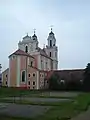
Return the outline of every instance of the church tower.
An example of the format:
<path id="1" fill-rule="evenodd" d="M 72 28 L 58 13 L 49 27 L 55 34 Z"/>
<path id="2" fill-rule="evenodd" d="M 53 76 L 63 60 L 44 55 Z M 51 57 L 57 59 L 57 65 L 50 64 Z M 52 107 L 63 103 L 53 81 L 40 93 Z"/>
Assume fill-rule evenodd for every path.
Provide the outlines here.
<path id="1" fill-rule="evenodd" d="M 52 65 L 53 63 L 53 70 L 57 70 L 58 68 L 58 49 L 56 45 L 56 39 L 54 34 L 52 30 L 52 29 L 51 27 L 51 32 L 49 34 L 47 41 L 48 41 L 48 45 L 46 45 L 46 49 L 45 47 L 46 52 L 51 59 L 53 60 Z"/>
<path id="2" fill-rule="evenodd" d="M 37 51 L 38 45 L 38 41 L 37 37 L 35 33 L 35 29 L 34 31 L 34 35 L 31 37 L 32 36 L 28 36 L 28 33 L 25 37 L 24 36 L 22 41 L 19 41 L 18 46 L 18 48 L 26 52 L 27 53 L 32 54 Z"/>

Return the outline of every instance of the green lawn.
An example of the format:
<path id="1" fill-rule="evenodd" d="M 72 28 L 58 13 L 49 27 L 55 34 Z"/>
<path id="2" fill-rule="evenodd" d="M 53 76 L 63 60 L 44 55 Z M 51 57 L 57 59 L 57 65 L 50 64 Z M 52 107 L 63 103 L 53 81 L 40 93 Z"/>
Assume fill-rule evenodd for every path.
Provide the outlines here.
<path id="1" fill-rule="evenodd" d="M 17 88 L 19 89 L 15 88 L 0 88 L 0 97 L 11 96 L 15 96 L 26 95 L 37 94 L 42 93 L 40 91 L 36 91 L 34 90 L 35 91 L 31 90 L 21 89 Z"/>
<path id="2" fill-rule="evenodd" d="M 26 101 L 25 100 L 19 101 L 14 101 L 18 104 L 25 104 L 40 105 L 46 105 L 50 106 L 50 105 L 52 106 L 51 109 L 50 109 L 43 115 L 39 116 L 35 118 L 29 119 L 23 118 L 19 118 L 7 116 L 4 115 L 0 116 L 0 119 L 3 120 L 67 120 L 72 117 L 75 116 L 81 112 L 87 110 L 90 103 L 90 93 L 83 93 L 81 94 L 76 97 L 72 98 L 75 101 L 63 102 L 56 102 L 52 103 L 48 102 L 48 103 L 45 102 L 41 103 Z M 15 96 L 16 94 L 16 96 L 20 94 L 17 89 L 12 90 L 12 93 L 10 89 L 6 90 L 5 88 L 3 91 L 3 88 L 0 92 L 1 96 L 5 97 L 6 96 L 11 95 L 9 96 L 13 96 L 13 91 Z M 25 94 L 39 94 L 42 92 L 38 91 L 30 91 L 24 90 L 26 91 L 20 91 L 23 92 Z M 12 100 L 8 100 L 8 101 L 3 99 L 3 102 L 13 102 Z M 2 93 L 3 92 L 5 93 Z M 2 100 L 1 101 L 2 103 Z"/>
<path id="3" fill-rule="evenodd" d="M 28 90 L 24 89 L 10 88 L 0 88 L 0 95 L 1 99 L 3 97 L 16 97 L 14 96 L 21 97 L 36 97 L 49 98 L 71 98 L 71 99 L 75 97 L 73 96 L 68 96 L 70 97 L 66 96 L 66 97 L 61 95 L 59 96 L 50 96 L 50 92 L 53 92 L 51 91 L 43 91 L 37 90 L 39 91 L 35 90 Z"/>
<path id="4" fill-rule="evenodd" d="M 20 118 L 5 116 L 4 115 L 0 117 L 1 118 L 3 119 L 1 120 L 67 120 L 72 117 L 75 116 L 81 112 L 87 110 L 90 103 L 90 93 L 85 93 L 80 95 L 74 99 L 76 101 L 72 102 L 64 102 L 62 103 L 60 102 L 56 104 L 57 103 L 52 104 L 53 107 L 47 111 L 44 115 L 36 117 L 37 118 L 28 119 L 24 118 Z M 48 103 L 49 106 L 51 104 L 49 103 Z M 26 103 L 29 104 L 31 103 Z M 23 102 L 22 104 L 24 104 Z M 45 105 L 45 103 L 43 104 Z M 47 102 L 46 104 L 47 106 Z"/>
<path id="5" fill-rule="evenodd" d="M 76 97 L 74 102 L 71 102 L 61 103 L 61 106 L 59 103 L 59 106 L 56 106 L 54 107 L 50 110 L 43 116 L 42 117 L 38 117 L 37 120 L 43 120 L 41 119 L 46 120 L 68 120 L 68 118 L 72 118 L 72 117 L 77 115 L 78 114 L 83 111 L 86 111 L 87 110 L 90 103 L 90 93 L 85 93 L 87 94 L 78 95 L 80 96 Z"/>

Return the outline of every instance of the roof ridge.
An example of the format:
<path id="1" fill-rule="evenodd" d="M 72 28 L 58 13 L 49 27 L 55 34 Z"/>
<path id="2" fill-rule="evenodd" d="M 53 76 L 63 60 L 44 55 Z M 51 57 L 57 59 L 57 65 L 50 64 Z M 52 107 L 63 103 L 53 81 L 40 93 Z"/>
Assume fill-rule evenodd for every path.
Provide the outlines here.
<path id="1" fill-rule="evenodd" d="M 28 56 L 34 58 L 34 57 L 24 51 L 20 49 L 17 50 L 10 55 L 8 56 L 10 57 L 15 54 L 15 55 L 19 55 Z"/>

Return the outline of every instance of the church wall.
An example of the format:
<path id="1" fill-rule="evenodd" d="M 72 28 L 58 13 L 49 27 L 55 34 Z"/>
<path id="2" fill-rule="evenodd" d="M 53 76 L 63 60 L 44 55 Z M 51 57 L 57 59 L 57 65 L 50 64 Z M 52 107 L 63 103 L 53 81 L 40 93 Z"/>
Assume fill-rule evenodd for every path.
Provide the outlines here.
<path id="1" fill-rule="evenodd" d="M 17 68 L 16 73 L 17 71 L 16 76 L 17 74 L 16 85 L 18 87 L 20 87 L 20 64 L 21 56 L 18 55 L 17 58 Z"/>
<path id="2" fill-rule="evenodd" d="M 40 60 L 41 63 L 40 63 L 41 64 L 41 70 L 51 70 L 51 59 L 48 58 L 48 57 L 42 55 L 40 57 L 41 60 Z M 47 63 L 47 66 L 46 63 Z M 42 61 L 42 62 L 41 61 Z"/>
<path id="3" fill-rule="evenodd" d="M 18 44 L 19 49 L 25 51 L 25 45 L 24 44 L 20 45 Z"/>
<path id="4" fill-rule="evenodd" d="M 12 63 L 10 62 L 11 69 L 12 68 L 12 66 L 14 67 L 14 70 L 12 69 L 12 71 L 10 70 L 10 75 L 14 77 L 15 75 L 13 75 L 14 72 L 16 74 L 16 77 L 14 78 L 14 82 L 15 82 L 14 86 L 12 86 L 12 84 L 10 83 L 10 87 L 27 87 L 28 81 L 27 80 L 28 80 L 28 74 L 31 72 L 31 73 L 34 72 L 35 70 L 34 71 L 32 69 L 30 69 L 29 73 L 28 73 L 28 66 L 31 61 L 35 60 L 32 57 L 22 56 L 22 55 L 19 55 L 17 57 L 16 63 L 15 62 L 13 62 L 13 65 L 12 65 Z M 22 71 L 25 71 L 26 72 L 26 69 L 27 69 L 27 80 L 25 79 L 25 81 L 24 82 L 22 82 Z M 36 80 L 36 77 L 33 78 Z M 26 63 L 26 60 L 27 60 L 27 63 Z M 27 64 L 27 67 L 26 67 L 26 64 Z M 11 77 L 10 77 L 10 80 L 11 80 Z M 36 89 L 36 86 L 35 86 Z M 17 66 L 15 67 L 15 66 Z M 31 87 L 31 88 L 33 88 Z M 29 61 L 28 60 L 29 60 Z M 34 63 L 34 62 L 33 62 Z M 13 65 L 14 65 L 14 66 Z M 25 73 L 26 74 L 26 73 Z M 36 74 L 36 73 L 35 74 Z M 26 76 L 26 75 L 25 75 Z"/>
<path id="5" fill-rule="evenodd" d="M 11 80 L 9 81 L 10 87 L 16 87 L 17 82 L 16 84 L 17 76 L 17 56 L 13 56 L 15 55 L 12 56 L 9 58 L 10 62 L 10 69 L 9 67 L 10 71 L 9 70 L 10 74 L 9 78 L 10 77 L 9 79 Z"/>
<path id="6" fill-rule="evenodd" d="M 8 78 L 9 72 L 9 68 L 5 70 L 2 74 L 2 86 L 8 86 Z"/>
<path id="7" fill-rule="evenodd" d="M 49 63 L 50 59 L 46 57 L 44 57 L 44 70 L 49 70 L 50 68 L 50 64 Z"/>
<path id="8" fill-rule="evenodd" d="M 40 76 L 39 79 L 39 86 L 40 88 L 38 89 L 44 89 L 45 87 L 45 77 L 47 77 L 47 71 L 40 71 L 39 76 Z"/>
<path id="9" fill-rule="evenodd" d="M 48 59 L 48 70 L 51 70 L 51 59 Z"/>
<path id="10" fill-rule="evenodd" d="M 29 52 L 29 54 L 32 50 L 33 52 L 36 51 L 36 46 L 37 42 L 35 41 L 33 41 L 33 42 L 29 44 L 29 48 L 31 48 Z"/>
<path id="11" fill-rule="evenodd" d="M 25 71 L 26 73 L 26 67 L 27 69 L 26 63 L 26 59 L 28 64 L 28 57 L 26 56 L 21 56 L 20 61 L 20 87 L 25 87 L 26 85 L 26 79 L 25 82 L 22 82 L 22 72 Z"/>
<path id="12" fill-rule="evenodd" d="M 34 59 L 35 57 L 34 62 L 34 67 L 38 68 L 39 64 L 38 66 L 38 61 L 39 55 L 33 55 Z"/>
<path id="13" fill-rule="evenodd" d="M 37 62 L 38 60 L 38 63 L 37 68 L 41 70 L 41 55 L 38 55 Z"/>
<path id="14" fill-rule="evenodd" d="M 28 88 L 31 89 L 38 89 L 39 87 L 38 78 L 39 80 L 38 72 L 39 72 L 36 68 L 30 67 L 28 67 L 28 72 L 27 77 L 28 75 L 27 79 L 28 77 L 28 81 L 27 85 L 28 83 Z M 34 81 L 35 84 L 33 84 Z"/>
<path id="15" fill-rule="evenodd" d="M 19 79 L 20 83 L 20 87 L 26 87 L 27 85 L 27 80 L 26 79 L 28 78 L 26 76 L 29 63 L 30 63 L 30 58 L 26 56 L 20 56 L 20 81 Z M 22 72 L 25 71 L 25 81 L 23 83 L 22 80 Z"/>
<path id="16" fill-rule="evenodd" d="M 29 58 L 26 56 L 20 56 L 20 69 L 21 71 L 26 69 L 26 60 L 29 61 L 27 59 Z"/>
<path id="17" fill-rule="evenodd" d="M 57 70 L 58 66 L 58 62 L 54 60 L 53 61 L 53 70 Z"/>

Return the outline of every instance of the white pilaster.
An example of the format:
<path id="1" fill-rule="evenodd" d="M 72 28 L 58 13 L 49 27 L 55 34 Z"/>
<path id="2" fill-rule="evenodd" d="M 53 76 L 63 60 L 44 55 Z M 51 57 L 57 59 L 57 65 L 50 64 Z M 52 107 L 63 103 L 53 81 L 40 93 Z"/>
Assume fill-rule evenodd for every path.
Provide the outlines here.
<path id="1" fill-rule="evenodd" d="M 36 89 L 39 89 L 39 71 L 37 71 L 37 83 L 36 81 L 37 84 Z"/>
<path id="2" fill-rule="evenodd" d="M 42 70 L 41 69 L 41 58 L 39 54 L 37 58 L 38 59 L 37 63 L 38 61 L 38 69 Z"/>
<path id="3" fill-rule="evenodd" d="M 20 56 L 18 56 L 17 59 L 17 87 L 21 86 L 20 85 Z"/>

